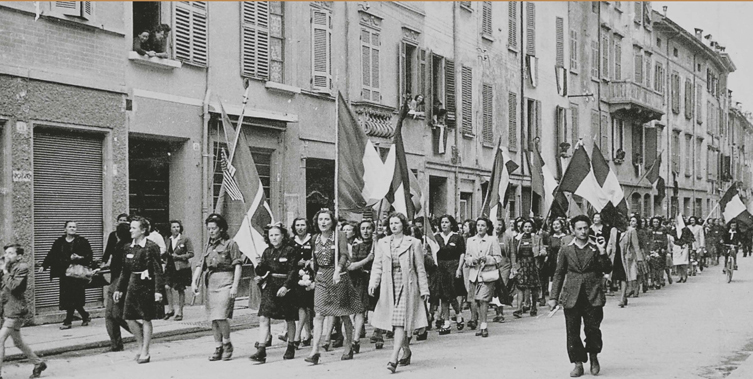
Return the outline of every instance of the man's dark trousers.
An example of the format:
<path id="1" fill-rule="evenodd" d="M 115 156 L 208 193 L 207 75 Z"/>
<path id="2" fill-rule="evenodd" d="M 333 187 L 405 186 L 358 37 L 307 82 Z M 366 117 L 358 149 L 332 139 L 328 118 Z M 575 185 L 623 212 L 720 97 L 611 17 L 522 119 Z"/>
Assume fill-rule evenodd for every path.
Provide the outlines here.
<path id="1" fill-rule="evenodd" d="M 122 305 L 123 299 L 121 299 L 121 303 L 115 303 L 113 299 L 113 293 L 114 293 L 118 282 L 118 278 L 113 278 L 109 287 L 108 295 L 106 302 L 105 324 L 111 343 L 111 349 L 116 350 L 123 350 L 123 345 L 120 327 L 130 332 L 127 322 L 123 318 L 123 312 Z"/>
<path id="2" fill-rule="evenodd" d="M 600 330 L 600 325 L 603 319 L 603 307 L 595 307 L 591 305 L 584 291 L 582 290 L 574 307 L 570 309 L 565 308 L 564 311 L 566 321 L 567 341 L 567 346 L 569 358 L 572 363 L 579 362 L 588 362 L 587 352 L 597 354 L 601 352 L 603 344 L 602 339 L 602 334 Z M 580 336 L 581 324 L 581 319 L 584 325 L 585 339 L 585 348 Z"/>

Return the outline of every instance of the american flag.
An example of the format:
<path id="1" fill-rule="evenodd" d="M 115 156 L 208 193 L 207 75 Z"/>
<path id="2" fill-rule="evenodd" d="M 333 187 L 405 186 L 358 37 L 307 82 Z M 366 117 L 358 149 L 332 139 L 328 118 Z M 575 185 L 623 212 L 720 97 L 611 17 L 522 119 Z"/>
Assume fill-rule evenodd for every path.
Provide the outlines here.
<path id="1" fill-rule="evenodd" d="M 225 190 L 232 200 L 237 201 L 244 201 L 242 193 L 235 179 L 235 174 L 236 170 L 228 160 L 227 153 L 225 149 L 221 149 L 221 166 L 223 173 L 223 181 L 222 185 L 225 189 Z"/>

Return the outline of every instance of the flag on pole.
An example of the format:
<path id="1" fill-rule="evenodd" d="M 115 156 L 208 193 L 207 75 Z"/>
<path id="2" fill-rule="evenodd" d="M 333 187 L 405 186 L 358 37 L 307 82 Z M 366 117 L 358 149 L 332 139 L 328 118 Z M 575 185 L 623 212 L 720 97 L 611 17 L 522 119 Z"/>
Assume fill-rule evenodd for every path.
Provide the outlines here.
<path id="1" fill-rule="evenodd" d="M 238 245 L 240 251 L 256 265 L 260 257 L 267 245 L 264 241 L 263 228 L 273 222 L 273 215 L 265 197 L 263 187 L 242 129 L 236 130 L 226 113 L 221 101 L 219 101 L 221 110 L 223 128 L 228 141 L 237 141 L 237 146 L 230 146 L 232 161 L 227 161 L 227 155 L 223 152 L 223 178 L 221 194 L 215 207 L 215 212 L 223 215 L 228 223 L 228 233 Z"/>
<path id="2" fill-rule="evenodd" d="M 720 206 L 724 219 L 727 224 L 733 220 L 737 221 L 741 229 L 753 227 L 753 217 L 744 204 L 741 199 L 738 192 L 737 184 L 733 183 L 720 200 Z"/>
<path id="3" fill-rule="evenodd" d="M 583 145 L 579 144 L 575 150 L 568 166 L 560 182 L 559 190 L 565 192 L 569 192 L 585 199 L 598 213 L 610 202 L 610 198 L 604 191 L 602 187 L 597 180 L 589 157 Z"/>
<path id="4" fill-rule="evenodd" d="M 679 239 L 682 237 L 683 231 L 686 227 L 682 214 L 678 213 L 675 220 L 675 226 L 677 239 Z"/>
<path id="5" fill-rule="evenodd" d="M 493 220 L 497 219 L 498 210 L 500 207 L 504 208 L 507 204 L 507 198 L 510 185 L 510 174 L 519 168 L 518 164 L 512 160 L 502 148 L 502 142 L 500 137 L 492 168 L 492 173 L 482 208 L 482 215 Z"/>
<path id="6" fill-rule="evenodd" d="M 542 212 L 542 216 L 548 214 L 554 200 L 554 193 L 557 187 L 557 182 L 548 165 L 546 165 L 536 145 L 534 143 L 534 149 L 531 153 L 532 156 L 530 160 L 532 164 L 531 171 L 532 190 L 540 196 L 544 203 L 544 208 Z"/>
<path id="7" fill-rule="evenodd" d="M 623 228 L 627 227 L 628 208 L 624 193 L 615 172 L 611 168 L 603 156 L 598 146 L 594 145 L 592 156 L 592 165 L 595 177 L 598 183 L 602 188 L 610 202 L 600 211 L 602 220 L 611 225 Z"/>
<path id="8" fill-rule="evenodd" d="M 364 209 L 378 203 L 387 193 L 390 187 L 390 181 L 384 178 L 392 178 L 395 167 L 395 154 L 394 147 L 390 149 L 386 162 L 383 162 L 375 146 L 367 136 L 358 122 L 356 116 L 338 91 L 338 147 L 337 155 L 338 163 L 338 208 L 340 215 L 348 219 L 355 219 L 354 215 L 360 215 Z"/>
<path id="9" fill-rule="evenodd" d="M 654 185 L 658 180 L 660 176 L 659 170 L 661 165 L 661 152 L 654 161 L 650 168 L 649 169 L 646 175 L 646 177 L 651 184 Z"/>
<path id="10" fill-rule="evenodd" d="M 413 220 L 415 213 L 414 203 L 411 197 L 411 189 L 410 172 L 408 168 L 406 156 L 403 143 L 402 132 L 403 121 L 407 114 L 407 103 L 402 106 L 396 127 L 393 142 L 395 150 L 395 158 L 394 172 L 389 190 L 387 191 L 386 198 L 392 205 L 396 212 L 404 213 L 409 220 Z"/>

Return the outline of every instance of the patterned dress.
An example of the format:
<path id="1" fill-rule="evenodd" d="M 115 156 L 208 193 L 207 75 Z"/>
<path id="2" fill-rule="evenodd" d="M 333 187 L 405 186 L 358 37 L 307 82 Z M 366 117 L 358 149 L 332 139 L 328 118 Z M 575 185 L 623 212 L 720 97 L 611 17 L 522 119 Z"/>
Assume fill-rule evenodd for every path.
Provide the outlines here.
<path id="1" fill-rule="evenodd" d="M 666 267 L 668 239 L 667 233 L 661 230 L 651 232 L 651 253 L 649 263 L 652 270 L 657 271 L 664 271 Z"/>
<path id="2" fill-rule="evenodd" d="M 404 327 L 406 322 L 406 292 L 404 291 L 403 278 L 403 272 L 402 274 L 399 258 L 399 254 L 397 250 L 400 246 L 393 246 L 392 240 L 390 244 L 391 252 L 392 273 L 393 285 L 393 298 L 394 300 L 392 316 L 392 326 Z"/>
<path id="3" fill-rule="evenodd" d="M 355 289 L 345 268 L 349 260 L 347 254 L 339 254 L 339 263 L 341 275 L 339 283 L 335 284 L 333 279 L 335 268 L 335 251 L 334 238 L 323 238 L 318 234 L 314 239 L 314 251 L 313 256 L 316 269 L 316 285 L 314 299 L 314 311 L 318 314 L 324 316 L 344 316 L 358 313 L 363 309 Z"/>
<path id="4" fill-rule="evenodd" d="M 517 287 L 520 289 L 527 289 L 538 290 L 540 286 L 539 274 L 534 256 L 533 247 L 533 239 L 531 235 L 524 235 L 516 242 L 517 248 L 517 261 L 520 267 L 518 271 L 517 280 Z"/>
<path id="5" fill-rule="evenodd" d="M 368 287 L 372 262 L 369 262 L 360 268 L 349 272 L 353 285 L 357 292 L 363 308 L 361 313 L 371 310 L 372 312 L 376 303 L 371 300 L 371 298 L 368 294 Z M 367 258 L 371 254 L 373 246 L 373 238 L 372 240 L 364 241 L 358 244 L 353 245 L 352 250 L 352 262 L 359 262 Z"/>

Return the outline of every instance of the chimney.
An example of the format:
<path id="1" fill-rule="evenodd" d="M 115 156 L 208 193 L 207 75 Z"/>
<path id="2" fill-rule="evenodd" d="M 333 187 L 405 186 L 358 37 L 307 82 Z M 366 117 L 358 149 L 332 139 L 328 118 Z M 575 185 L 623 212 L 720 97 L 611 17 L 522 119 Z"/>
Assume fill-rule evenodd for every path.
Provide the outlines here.
<path id="1" fill-rule="evenodd" d="M 663 16 L 666 17 L 667 17 L 668 5 L 667 7 L 666 5 L 662 7 L 663 11 Z"/>
<path id="2" fill-rule="evenodd" d="M 700 41 L 702 38 L 703 29 L 697 28 L 695 28 L 695 35 Z"/>

